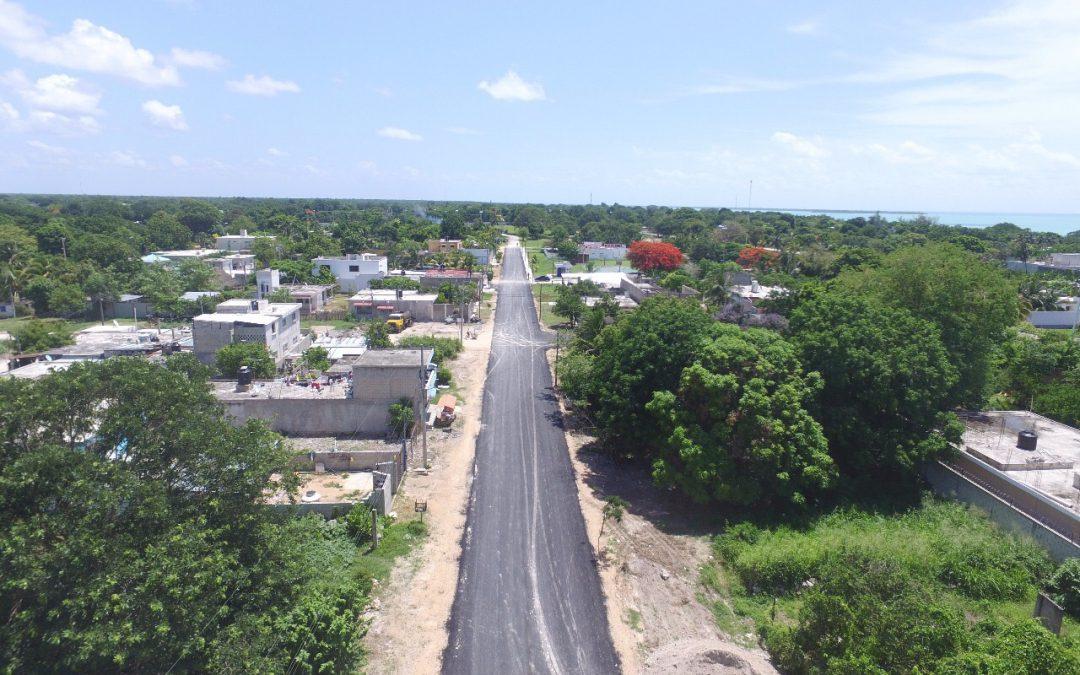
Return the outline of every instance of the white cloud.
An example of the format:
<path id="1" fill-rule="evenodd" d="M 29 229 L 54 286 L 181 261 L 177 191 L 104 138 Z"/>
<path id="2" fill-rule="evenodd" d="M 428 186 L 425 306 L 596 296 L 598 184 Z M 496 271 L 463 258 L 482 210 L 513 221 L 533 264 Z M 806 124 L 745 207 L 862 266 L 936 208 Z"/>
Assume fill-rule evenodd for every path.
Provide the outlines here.
<path id="1" fill-rule="evenodd" d="M 27 141 L 28 146 L 50 155 L 57 156 L 66 156 L 70 154 L 70 149 L 49 144 L 35 139 Z"/>
<path id="2" fill-rule="evenodd" d="M 18 93 L 32 108 L 74 113 L 99 114 L 98 104 L 101 98 L 100 92 L 89 90 L 81 84 L 78 78 L 63 74 L 56 74 L 42 77 L 31 84 L 21 70 L 13 69 L 4 74 L 0 79 L 5 84 Z"/>
<path id="3" fill-rule="evenodd" d="M 277 80 L 265 75 L 257 77 L 248 73 L 242 80 L 235 80 L 226 82 L 226 87 L 231 91 L 247 95 L 266 96 L 274 96 L 280 93 L 298 93 L 300 89 L 299 85 L 292 81 Z"/>
<path id="4" fill-rule="evenodd" d="M 393 90 L 387 87 L 377 87 L 372 90 L 380 96 L 386 98 L 393 98 L 394 94 Z"/>
<path id="5" fill-rule="evenodd" d="M 173 66 L 160 63 L 149 50 L 134 47 L 130 39 L 85 19 L 76 19 L 67 33 L 49 35 L 46 31 L 42 19 L 28 12 L 21 6 L 7 0 L 0 0 L 0 44 L 21 58 L 40 63 L 121 77 L 151 86 L 177 85 L 181 82 L 178 73 Z"/>
<path id="6" fill-rule="evenodd" d="M 7 101 L 0 101 L 0 119 L 10 124 L 18 121 L 21 117 L 21 115 L 17 109 Z"/>
<path id="7" fill-rule="evenodd" d="M 478 88 L 498 100 L 527 101 L 539 101 L 547 99 L 543 86 L 538 83 L 531 83 L 524 80 L 514 70 L 508 70 L 504 76 L 492 82 L 485 80 L 478 83 Z"/>
<path id="8" fill-rule="evenodd" d="M 65 136 L 80 136 L 93 135 L 100 132 L 101 128 L 97 119 L 89 115 L 67 115 L 51 111 L 33 110 L 15 120 L 13 130 L 24 132 L 42 132 Z"/>
<path id="9" fill-rule="evenodd" d="M 421 135 L 399 127 L 388 126 L 382 128 L 377 131 L 377 135 L 387 138 L 414 142 L 423 140 Z"/>
<path id="10" fill-rule="evenodd" d="M 821 139 L 818 136 L 813 139 L 807 139 L 785 131 L 777 131 L 772 136 L 772 140 L 787 147 L 796 154 L 804 157 L 813 158 L 819 158 L 824 156 L 828 153 L 823 147 Z"/>
<path id="11" fill-rule="evenodd" d="M 930 162 L 938 159 L 938 153 L 931 149 L 912 140 L 907 140 L 896 144 L 873 143 L 863 146 L 857 146 L 852 149 L 857 154 L 869 154 L 877 157 L 890 164 L 912 164 Z"/>
<path id="12" fill-rule="evenodd" d="M 132 151 L 113 151 L 107 155 L 106 160 L 108 163 L 123 167 L 134 168 L 148 168 L 148 163 L 136 153 Z"/>
<path id="13" fill-rule="evenodd" d="M 184 116 L 182 109 L 179 105 L 168 105 L 157 100 L 147 100 L 141 105 L 142 109 L 147 115 L 151 123 L 156 126 L 177 131 L 185 131 L 189 128 Z"/>
<path id="14" fill-rule="evenodd" d="M 209 70 L 219 70 L 227 65 L 227 60 L 223 57 L 219 55 L 208 51 L 198 50 L 190 50 L 182 48 L 173 48 L 171 52 L 171 60 L 176 66 L 190 68 Z"/>
<path id="15" fill-rule="evenodd" d="M 816 20 L 811 19 L 790 25 L 784 29 L 789 33 L 799 35 L 815 35 L 819 33 L 820 29 L 820 23 Z"/>
<path id="16" fill-rule="evenodd" d="M 465 127 L 456 126 L 446 128 L 447 132 L 457 135 L 463 135 L 472 136 L 481 135 L 480 131 L 471 128 Z"/>
<path id="17" fill-rule="evenodd" d="M 174 167 L 179 168 L 187 167 L 189 163 L 186 158 L 180 155 L 174 154 L 169 157 L 170 164 Z"/>
<path id="18" fill-rule="evenodd" d="M 288 156 L 288 153 L 279 149 L 275 147 L 271 147 L 267 149 L 267 154 L 276 157 L 283 157 Z"/>

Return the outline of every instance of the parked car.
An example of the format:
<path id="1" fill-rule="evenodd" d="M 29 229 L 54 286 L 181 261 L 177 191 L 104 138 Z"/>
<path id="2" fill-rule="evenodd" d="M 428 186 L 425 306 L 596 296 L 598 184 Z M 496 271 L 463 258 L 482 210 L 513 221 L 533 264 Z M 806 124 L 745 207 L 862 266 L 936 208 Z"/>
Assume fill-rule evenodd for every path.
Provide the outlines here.
<path id="1" fill-rule="evenodd" d="M 537 282 L 550 282 L 552 278 L 548 275 L 538 275 L 540 276 L 536 276 L 534 280 Z"/>

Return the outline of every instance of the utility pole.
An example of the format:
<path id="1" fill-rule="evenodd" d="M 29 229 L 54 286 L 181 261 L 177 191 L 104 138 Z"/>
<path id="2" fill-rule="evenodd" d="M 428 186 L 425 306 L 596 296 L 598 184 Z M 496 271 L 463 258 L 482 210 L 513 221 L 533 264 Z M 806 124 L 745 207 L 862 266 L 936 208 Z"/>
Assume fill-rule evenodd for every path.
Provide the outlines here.
<path id="1" fill-rule="evenodd" d="M 419 394 L 417 400 L 417 417 L 419 422 L 422 435 L 422 458 L 423 466 L 426 470 L 428 466 L 428 458 L 426 432 L 426 404 L 427 391 L 426 386 L 427 376 L 424 359 L 424 347 L 420 347 Z"/>
<path id="2" fill-rule="evenodd" d="M 65 237 L 61 237 L 61 241 L 63 256 L 65 260 L 67 259 L 66 248 L 66 239 Z"/>
<path id="3" fill-rule="evenodd" d="M 544 287 L 542 283 L 539 286 L 539 318 L 542 322 L 543 314 L 543 289 Z"/>
<path id="4" fill-rule="evenodd" d="M 751 178 L 749 185 L 749 188 L 747 204 L 747 207 L 748 211 L 751 207 L 752 195 L 752 190 L 753 182 Z"/>

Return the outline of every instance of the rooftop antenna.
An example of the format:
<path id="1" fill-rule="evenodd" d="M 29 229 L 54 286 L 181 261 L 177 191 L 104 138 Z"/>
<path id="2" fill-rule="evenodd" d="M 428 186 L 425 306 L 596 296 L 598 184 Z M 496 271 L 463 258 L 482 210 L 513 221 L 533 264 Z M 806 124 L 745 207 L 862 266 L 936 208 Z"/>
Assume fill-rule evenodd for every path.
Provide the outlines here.
<path id="1" fill-rule="evenodd" d="M 751 178 L 749 183 L 749 187 L 747 205 L 747 209 L 751 209 L 752 193 L 753 182 Z"/>

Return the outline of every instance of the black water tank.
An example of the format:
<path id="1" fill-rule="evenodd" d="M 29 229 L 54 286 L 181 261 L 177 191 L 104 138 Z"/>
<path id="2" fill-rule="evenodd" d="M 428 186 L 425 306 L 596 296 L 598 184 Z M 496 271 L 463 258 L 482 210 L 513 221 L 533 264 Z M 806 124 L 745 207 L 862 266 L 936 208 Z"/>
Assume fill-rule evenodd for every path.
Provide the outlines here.
<path id="1" fill-rule="evenodd" d="M 246 386 L 251 384 L 253 379 L 252 372 L 249 366 L 241 366 L 238 371 L 237 378 L 237 382 L 239 386 Z"/>
<path id="2" fill-rule="evenodd" d="M 1017 446 L 1020 449 L 1032 451 L 1036 450 L 1038 437 L 1036 433 L 1024 430 L 1018 433 Z"/>

